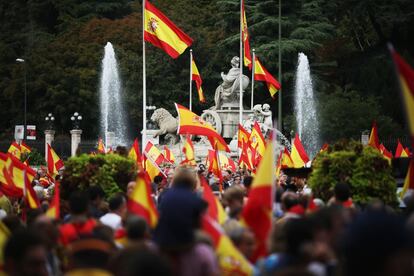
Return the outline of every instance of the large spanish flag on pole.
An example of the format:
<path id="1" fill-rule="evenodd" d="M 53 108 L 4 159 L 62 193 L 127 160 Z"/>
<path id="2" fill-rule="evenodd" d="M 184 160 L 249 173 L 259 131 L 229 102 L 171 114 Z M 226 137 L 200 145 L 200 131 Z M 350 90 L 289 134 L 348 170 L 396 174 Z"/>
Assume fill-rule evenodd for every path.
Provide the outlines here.
<path id="1" fill-rule="evenodd" d="M 274 194 L 273 190 L 275 178 L 275 158 L 273 142 L 269 141 L 267 144 L 266 149 L 258 169 L 250 190 L 248 200 L 242 212 L 242 222 L 250 228 L 256 237 L 257 246 L 251 261 L 256 262 L 257 259 L 266 255 L 267 253 L 267 241 L 271 231 L 272 223 L 272 214 L 273 198 Z"/>
<path id="2" fill-rule="evenodd" d="M 254 78 L 257 82 L 258 81 L 266 82 L 266 84 L 270 93 L 273 99 L 275 95 L 281 87 L 279 82 L 269 73 L 261 63 L 257 57 L 255 57 L 255 67 Z"/>
<path id="3" fill-rule="evenodd" d="M 414 146 L 414 69 L 390 46 L 392 56 L 395 64 L 399 79 L 401 90 L 403 100 L 411 135 L 412 146 Z"/>
<path id="4" fill-rule="evenodd" d="M 193 40 L 186 34 L 180 29 L 168 18 L 160 11 L 153 6 L 149 1 L 145 1 L 144 20 L 144 37 L 145 41 L 149 42 L 155 46 L 165 51 L 169 55 L 173 58 L 176 58 L 180 55 L 192 44 Z"/>
<path id="5" fill-rule="evenodd" d="M 229 152 L 231 151 L 225 141 L 210 124 L 206 122 L 199 116 L 192 112 L 188 109 L 178 104 L 175 103 L 179 119 L 178 134 L 182 134 L 199 135 L 206 136 L 209 140 L 213 148 L 216 146 L 218 150 L 223 150 Z"/>
<path id="6" fill-rule="evenodd" d="M 242 35 L 244 50 L 243 57 L 244 61 L 244 65 L 250 69 L 251 71 L 252 67 L 252 59 L 250 51 L 250 47 L 248 29 L 246 17 L 244 2 L 244 0 L 242 0 L 241 6 L 242 12 Z"/>
<path id="7" fill-rule="evenodd" d="M 191 59 L 192 79 L 196 84 L 196 85 L 200 103 L 205 103 L 205 99 L 202 87 L 202 81 L 201 76 L 194 60 L 193 56 L 191 54 Z"/>

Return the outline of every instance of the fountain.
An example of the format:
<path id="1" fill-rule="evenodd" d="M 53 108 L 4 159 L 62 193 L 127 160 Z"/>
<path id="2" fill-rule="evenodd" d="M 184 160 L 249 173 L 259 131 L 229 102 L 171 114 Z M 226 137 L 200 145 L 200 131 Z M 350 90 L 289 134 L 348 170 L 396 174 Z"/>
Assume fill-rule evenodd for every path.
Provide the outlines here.
<path id="1" fill-rule="evenodd" d="M 299 53 L 298 58 L 298 63 L 296 75 L 295 92 L 295 114 L 298 134 L 301 139 L 305 149 L 311 159 L 314 157 L 320 148 L 319 133 L 319 127 L 314 97 L 312 80 L 310 72 L 309 62 L 307 56 L 303 53 Z"/>
<path id="2" fill-rule="evenodd" d="M 127 132 L 125 111 L 123 107 L 121 80 L 119 74 L 118 66 L 113 46 L 109 41 L 104 48 L 104 57 L 102 61 L 102 68 L 100 84 L 100 101 L 101 119 L 100 121 L 101 133 L 105 138 L 105 143 L 108 148 L 118 145 L 127 145 Z"/>

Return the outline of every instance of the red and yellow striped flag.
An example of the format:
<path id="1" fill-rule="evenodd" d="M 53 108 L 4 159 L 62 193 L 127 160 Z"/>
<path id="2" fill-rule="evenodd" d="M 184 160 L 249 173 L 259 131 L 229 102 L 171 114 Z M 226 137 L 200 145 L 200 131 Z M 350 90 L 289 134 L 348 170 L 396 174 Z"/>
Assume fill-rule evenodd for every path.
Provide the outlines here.
<path id="1" fill-rule="evenodd" d="M 21 153 L 24 154 L 30 154 L 31 152 L 31 148 L 22 141 L 20 146 L 21 150 Z"/>
<path id="2" fill-rule="evenodd" d="M 298 134 L 296 134 L 292 148 L 290 156 L 292 161 L 293 161 L 294 168 L 301 168 L 303 167 L 310 161 L 308 156 L 302 144 Z"/>
<path id="3" fill-rule="evenodd" d="M 401 143 L 399 139 L 398 138 L 398 142 L 395 154 L 395 158 L 406 158 L 410 156 L 409 151 L 406 151 L 409 149 L 405 149 Z"/>
<path id="4" fill-rule="evenodd" d="M 273 99 L 275 95 L 281 87 L 279 82 L 270 74 L 260 62 L 258 58 L 256 56 L 255 61 L 255 67 L 254 78 L 257 82 L 258 81 L 266 82 L 266 84 L 270 93 Z"/>
<path id="5" fill-rule="evenodd" d="M 128 199 L 127 205 L 129 212 L 144 218 L 149 226 L 154 229 L 158 221 L 158 213 L 153 200 L 151 196 L 151 191 L 150 182 L 144 172 L 140 172 L 137 177 L 135 186 L 133 191 Z"/>
<path id="6" fill-rule="evenodd" d="M 385 159 L 387 159 L 390 164 L 391 164 L 392 158 L 393 158 L 393 154 L 389 151 L 386 148 L 383 144 L 380 144 L 379 149 L 380 151 L 383 155 Z"/>
<path id="7" fill-rule="evenodd" d="M 236 171 L 236 165 L 232 159 L 225 154 L 221 152 L 218 154 L 220 166 L 222 170 L 229 170 L 233 172 L 234 174 Z"/>
<path id="8" fill-rule="evenodd" d="M 193 166 L 196 166 L 195 156 L 193 142 L 192 144 L 191 137 L 187 135 L 186 138 L 183 148 L 183 152 L 185 156 L 185 160 L 181 162 L 181 164 L 185 164 Z"/>
<path id="9" fill-rule="evenodd" d="M 411 159 L 410 162 L 406 177 L 404 183 L 402 191 L 400 193 L 400 197 L 402 200 L 404 196 L 408 190 L 413 190 L 414 188 L 414 159 Z"/>
<path id="10" fill-rule="evenodd" d="M 192 58 L 192 80 L 195 81 L 199 98 L 199 100 L 201 103 L 205 103 L 205 99 L 202 87 L 202 81 L 201 76 L 194 60 L 194 58 Z"/>
<path id="11" fill-rule="evenodd" d="M 197 135 L 206 136 L 211 143 L 212 147 L 216 146 L 218 150 L 222 150 L 224 151 L 231 152 L 227 144 L 223 138 L 217 132 L 212 125 L 206 122 L 199 116 L 183 106 L 175 103 L 179 119 L 179 124 L 177 133 L 180 134 Z"/>
<path id="12" fill-rule="evenodd" d="M 250 228 L 254 234 L 258 243 L 255 251 L 252 257 L 252 261 L 255 262 L 258 258 L 267 255 L 267 246 L 266 246 L 272 225 L 272 218 L 273 198 L 274 194 L 273 190 L 275 178 L 275 165 L 274 147 L 273 142 L 269 141 L 262 159 L 260 163 L 255 177 L 250 190 L 248 200 L 242 212 L 242 222 Z"/>
<path id="13" fill-rule="evenodd" d="M 24 173 L 23 178 L 24 176 L 24 186 L 23 193 L 26 204 L 26 206 L 30 208 L 31 209 L 36 209 L 40 207 L 40 203 L 36 193 L 35 192 L 31 184 L 31 182 L 29 179 L 27 171 L 25 169 Z"/>
<path id="14" fill-rule="evenodd" d="M 10 146 L 8 150 L 8 153 L 12 154 L 14 156 L 19 159 L 21 158 L 21 146 L 15 141 L 13 141 Z"/>
<path id="15" fill-rule="evenodd" d="M 391 53 L 395 64 L 399 79 L 402 94 L 405 107 L 406 115 L 411 135 L 412 144 L 412 148 L 414 148 L 414 70 L 395 50 L 391 48 Z"/>
<path id="16" fill-rule="evenodd" d="M 144 154 L 155 163 L 155 164 L 159 166 L 163 163 L 166 162 L 165 158 L 161 152 L 152 142 L 148 141 L 146 146 L 144 150 Z"/>
<path id="17" fill-rule="evenodd" d="M 202 198 L 208 203 L 208 206 L 206 214 L 216 221 L 221 225 L 223 225 L 227 220 L 227 215 L 222 205 L 218 199 L 213 193 L 205 178 L 202 176 L 200 176 L 200 180 L 203 190 Z"/>
<path id="18" fill-rule="evenodd" d="M 142 159 L 139 147 L 138 139 L 136 138 L 129 152 L 128 157 L 132 159 L 136 162 L 138 169 L 142 169 Z"/>
<path id="19" fill-rule="evenodd" d="M 159 166 L 150 158 L 149 159 L 145 153 L 144 154 L 144 168 L 149 178 L 150 182 L 154 180 L 155 176 L 161 175 L 165 175 L 164 174 Z"/>
<path id="20" fill-rule="evenodd" d="M 372 127 L 372 128 L 369 139 L 368 145 L 376 149 L 380 150 L 380 144 L 378 135 L 378 131 L 377 124 L 374 120 Z"/>
<path id="21" fill-rule="evenodd" d="M 171 164 L 175 164 L 175 157 L 172 151 L 166 146 L 164 146 L 164 155 L 165 159 L 169 161 Z"/>
<path id="22" fill-rule="evenodd" d="M 232 275 L 245 276 L 249 276 L 254 274 L 253 266 L 249 262 L 239 251 L 234 245 L 230 239 L 224 232 L 218 224 L 218 223 L 207 215 L 202 218 L 202 227 L 203 231 L 207 233 L 211 237 L 215 251 L 217 256 L 220 269 L 220 275 L 228 276 Z"/>
<path id="23" fill-rule="evenodd" d="M 260 156 L 263 156 L 265 149 L 266 145 L 265 140 L 261 131 L 260 126 L 257 122 L 256 120 L 249 138 L 250 143 L 251 147 L 255 149 Z"/>
<path id="24" fill-rule="evenodd" d="M 180 55 L 192 44 L 193 40 L 186 34 L 180 29 L 168 18 L 160 11 L 153 6 L 149 1 L 145 1 L 144 20 L 145 25 L 144 28 L 144 37 L 145 41 L 149 42 L 155 46 L 165 51 L 169 55 L 173 58 L 176 58 Z"/>
<path id="25" fill-rule="evenodd" d="M 243 147 L 243 142 L 245 143 L 249 143 L 249 138 L 251 134 L 240 124 L 238 126 L 238 147 L 241 148 Z"/>
<path id="26" fill-rule="evenodd" d="M 244 65 L 247 67 L 251 70 L 252 68 L 252 59 L 251 55 L 250 50 L 249 36 L 247 23 L 245 10 L 244 1 L 245 0 L 241 1 L 242 8 L 241 6 L 242 12 L 242 16 L 241 20 L 242 28 L 242 36 L 244 52 L 243 53 Z"/>
<path id="27" fill-rule="evenodd" d="M 46 216 L 52 219 L 57 220 L 60 218 L 60 183 L 58 182 L 56 182 L 54 186 L 54 194 L 51 202 L 47 211 L 46 212 Z"/>
<path id="28" fill-rule="evenodd" d="M 251 158 L 249 157 L 248 150 L 249 147 L 247 143 L 243 142 L 242 151 L 239 160 L 239 167 L 243 168 L 247 168 L 249 170 L 253 170 L 253 166 L 251 162 Z"/>
<path id="29" fill-rule="evenodd" d="M 50 145 L 48 143 L 47 148 L 47 165 L 48 173 L 53 177 L 55 177 L 58 173 L 60 169 L 64 167 L 64 163 L 63 162 Z"/>
<path id="30" fill-rule="evenodd" d="M 222 185 L 223 179 L 221 169 L 219 164 L 219 160 L 217 155 L 217 151 L 215 150 L 210 150 L 209 148 L 208 153 L 208 171 L 212 173 L 219 179 L 219 183 L 220 193 L 222 190 Z"/>

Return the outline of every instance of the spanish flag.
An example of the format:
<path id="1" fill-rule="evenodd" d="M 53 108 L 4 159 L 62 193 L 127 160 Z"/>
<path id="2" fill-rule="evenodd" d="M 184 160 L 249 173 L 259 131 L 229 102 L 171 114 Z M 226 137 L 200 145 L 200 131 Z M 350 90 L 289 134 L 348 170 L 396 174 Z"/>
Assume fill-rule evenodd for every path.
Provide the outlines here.
<path id="1" fill-rule="evenodd" d="M 414 159 L 411 159 L 410 162 L 406 177 L 404 183 L 402 191 L 400 193 L 400 197 L 402 200 L 404 196 L 408 190 L 413 190 L 414 188 Z"/>
<path id="2" fill-rule="evenodd" d="M 154 180 L 155 176 L 161 175 L 165 175 L 164 174 L 161 169 L 152 159 L 153 158 L 148 157 L 146 153 L 144 153 L 144 168 L 149 178 L 150 182 Z"/>
<path id="3" fill-rule="evenodd" d="M 21 153 L 24 154 L 30 154 L 31 152 L 31 148 L 22 141 L 20 146 L 21 150 Z"/>
<path id="4" fill-rule="evenodd" d="M 218 154 L 220 166 L 222 170 L 229 170 L 233 172 L 234 174 L 236 171 L 236 165 L 232 159 L 230 158 L 225 154 L 221 152 L 218 153 Z"/>
<path id="5" fill-rule="evenodd" d="M 132 159 L 136 162 L 138 169 L 141 169 L 142 167 L 142 159 L 139 147 L 138 139 L 136 138 L 129 152 L 128 157 Z"/>
<path id="6" fill-rule="evenodd" d="M 2 193 L 9 197 L 20 197 L 24 194 L 23 193 L 22 187 L 18 187 L 15 185 L 11 175 L 10 176 L 9 168 L 11 164 L 12 161 L 9 157 L 10 154 L 7 155 L 3 153 L 0 153 L 0 189 Z"/>
<path id="7" fill-rule="evenodd" d="M 97 149 L 99 153 L 103 154 L 107 153 L 107 151 L 104 143 L 102 138 L 99 138 L 98 140 L 98 144 Z"/>
<path id="8" fill-rule="evenodd" d="M 144 37 L 145 41 L 149 42 L 155 46 L 165 51 L 169 55 L 173 58 L 176 58 L 184 52 L 186 48 L 192 44 L 193 40 L 186 34 L 181 30 L 169 19 L 160 11 L 153 6 L 149 1 L 145 1 L 144 18 L 145 16 L 144 23 L 145 23 L 144 30 Z"/>
<path id="9" fill-rule="evenodd" d="M 252 67 L 252 59 L 250 51 L 250 47 L 248 29 L 246 17 L 244 2 L 244 0 L 242 0 L 241 2 L 242 8 L 241 6 L 242 12 L 242 22 L 241 20 L 242 28 L 242 36 L 244 51 L 244 65 L 250 69 L 251 71 Z"/>
<path id="10" fill-rule="evenodd" d="M 310 161 L 308 156 L 302 144 L 298 134 L 296 134 L 290 155 L 293 162 L 294 168 L 301 168 L 303 167 Z"/>
<path id="11" fill-rule="evenodd" d="M 156 164 L 159 166 L 166 161 L 162 153 L 161 152 L 152 142 L 148 141 L 146 146 L 144 150 L 145 155 L 149 158 Z"/>
<path id="12" fill-rule="evenodd" d="M 411 132 L 412 146 L 414 149 L 414 69 L 391 47 L 391 52 L 396 68 L 399 77 L 400 85 L 406 112 L 408 122 L 410 131 Z"/>
<path id="13" fill-rule="evenodd" d="M 0 275 L 6 275 L 4 272 L 4 248 L 11 234 L 10 230 L 7 227 L 1 220 L 0 223 Z"/>
<path id="14" fill-rule="evenodd" d="M 210 187 L 207 183 L 206 179 L 202 176 L 200 176 L 200 180 L 203 191 L 202 196 L 204 200 L 208 203 L 208 208 L 206 214 L 216 221 L 221 225 L 222 225 L 226 222 L 228 218 L 226 213 L 221 203 L 218 199 L 213 193 Z"/>
<path id="15" fill-rule="evenodd" d="M 401 143 L 399 139 L 398 138 L 398 142 L 395 154 L 395 158 L 406 158 L 410 156 L 409 151 L 406 151 L 409 149 L 405 149 Z"/>
<path id="16" fill-rule="evenodd" d="M 260 126 L 257 122 L 256 120 L 249 138 L 250 144 L 252 148 L 256 149 L 257 152 L 261 157 L 264 153 L 266 145 L 265 140 L 261 131 Z"/>
<path id="17" fill-rule="evenodd" d="M 164 146 L 164 151 L 163 153 L 166 160 L 168 160 L 171 164 L 175 164 L 175 157 L 172 151 L 166 146 Z"/>
<path id="18" fill-rule="evenodd" d="M 248 200 L 242 212 L 242 223 L 248 226 L 252 231 L 256 237 L 257 245 L 256 249 L 252 257 L 251 261 L 256 262 L 261 257 L 265 256 L 267 253 L 267 242 L 272 226 L 272 218 L 273 198 L 274 194 L 273 190 L 275 178 L 275 163 L 274 146 L 272 142 L 268 142 L 266 149 L 252 184 L 249 194 Z"/>
<path id="19" fill-rule="evenodd" d="M 183 106 L 175 103 L 179 119 L 178 134 L 182 134 L 197 135 L 206 136 L 209 140 L 212 146 L 215 147 L 217 144 L 217 149 L 225 151 L 230 152 L 230 150 L 227 145 L 225 141 L 210 124 L 206 122 L 199 116 Z"/>
<path id="20" fill-rule="evenodd" d="M 372 127 L 372 128 L 369 139 L 368 145 L 374 148 L 379 150 L 380 148 L 379 149 L 380 144 L 378 136 L 378 130 L 376 122 L 374 120 Z"/>
<path id="21" fill-rule="evenodd" d="M 127 202 L 128 211 L 134 214 L 144 218 L 149 226 L 153 229 L 156 225 L 158 221 L 158 213 L 153 200 L 151 196 L 151 190 L 150 183 L 147 177 L 144 172 L 140 172 L 137 177 L 136 184 L 132 193 Z"/>
<path id="22" fill-rule="evenodd" d="M 218 261 L 220 269 L 220 275 L 228 276 L 232 275 L 249 276 L 254 274 L 253 266 L 249 262 L 239 251 L 234 245 L 230 239 L 224 232 L 221 228 L 219 224 L 207 215 L 202 218 L 202 230 L 208 234 L 211 237 Z"/>
<path id="23" fill-rule="evenodd" d="M 212 173 L 219 179 L 219 188 L 221 193 L 222 191 L 222 185 L 223 179 L 221 169 L 219 164 L 219 160 L 217 155 L 217 151 L 215 150 L 208 150 L 208 171 Z"/>
<path id="24" fill-rule="evenodd" d="M 199 98 L 199 100 L 201 103 L 205 103 L 205 99 L 202 87 L 201 88 L 202 82 L 201 76 L 195 62 L 193 57 L 192 59 L 192 80 L 195 81 Z"/>
<path id="25" fill-rule="evenodd" d="M 284 148 L 284 150 L 282 154 L 280 155 L 282 156 L 281 161 L 281 167 L 282 169 L 287 168 L 292 168 L 294 167 L 294 163 L 289 152 L 287 148 Z"/>
<path id="26" fill-rule="evenodd" d="M 8 150 L 8 153 L 12 154 L 14 156 L 19 159 L 21 158 L 21 146 L 15 141 L 13 141 L 10 146 Z"/>
<path id="27" fill-rule="evenodd" d="M 55 177 L 58 173 L 60 169 L 64 167 L 63 161 L 60 158 L 49 144 L 47 146 L 47 165 L 48 173 L 53 177 Z"/>
<path id="28" fill-rule="evenodd" d="M 32 182 L 35 176 L 36 172 L 31 168 L 23 163 L 18 159 L 14 156 L 10 154 L 6 155 L 2 154 L 0 156 L 0 180 L 1 184 L 0 188 L 7 196 L 20 197 L 24 196 L 25 184 L 27 180 L 30 184 Z"/>
<path id="29" fill-rule="evenodd" d="M 247 168 L 249 170 L 253 170 L 253 166 L 252 165 L 251 160 L 248 153 L 248 147 L 249 147 L 247 143 L 243 142 L 242 151 L 239 160 L 239 167 L 243 168 Z"/>
<path id="30" fill-rule="evenodd" d="M 55 220 L 59 220 L 60 216 L 60 183 L 58 182 L 56 182 L 54 186 L 54 194 L 51 202 L 47 211 L 46 212 L 46 216 L 50 218 Z"/>
<path id="31" fill-rule="evenodd" d="M 187 164 L 192 166 L 196 166 L 195 156 L 193 142 L 192 144 L 191 137 L 187 135 L 186 138 L 183 149 L 183 152 L 185 156 L 185 160 L 180 163 L 183 164 Z"/>
<path id="32" fill-rule="evenodd" d="M 238 126 L 238 147 L 241 148 L 243 147 L 243 142 L 245 143 L 249 143 L 249 140 L 250 134 L 240 123 Z"/>
<path id="33" fill-rule="evenodd" d="M 272 98 L 273 98 L 280 88 L 281 87 L 279 82 L 270 74 L 260 62 L 258 58 L 256 56 L 255 61 L 255 67 L 254 78 L 257 82 L 258 81 L 266 82 L 266 84 L 270 93 Z"/>
<path id="34" fill-rule="evenodd" d="M 30 182 L 26 169 L 24 172 L 24 187 L 23 192 L 26 204 L 27 207 L 31 209 L 36 209 L 40 207 L 40 203 L 36 193 L 35 192 L 31 184 L 31 180 Z"/>
<path id="35" fill-rule="evenodd" d="M 386 148 L 383 144 L 380 144 L 379 149 L 380 151 L 383 155 L 386 160 L 387 158 L 387 160 L 391 165 L 392 157 L 393 159 L 393 154 L 389 151 Z"/>

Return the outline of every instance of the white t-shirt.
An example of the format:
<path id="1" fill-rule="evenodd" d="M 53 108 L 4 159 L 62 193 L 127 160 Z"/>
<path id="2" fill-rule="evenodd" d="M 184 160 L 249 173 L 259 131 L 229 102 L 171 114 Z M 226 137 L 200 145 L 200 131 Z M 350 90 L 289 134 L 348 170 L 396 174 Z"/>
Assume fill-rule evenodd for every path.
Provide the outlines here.
<path id="1" fill-rule="evenodd" d="M 107 213 L 99 219 L 101 223 L 110 227 L 114 230 L 116 230 L 122 227 L 122 218 L 118 214 L 112 213 Z"/>

